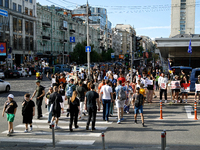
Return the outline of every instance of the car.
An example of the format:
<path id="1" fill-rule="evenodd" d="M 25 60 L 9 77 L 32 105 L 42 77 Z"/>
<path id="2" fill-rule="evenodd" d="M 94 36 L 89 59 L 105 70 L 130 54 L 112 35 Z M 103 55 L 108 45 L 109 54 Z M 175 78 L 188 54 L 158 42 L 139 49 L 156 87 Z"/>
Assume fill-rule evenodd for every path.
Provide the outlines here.
<path id="1" fill-rule="evenodd" d="M 195 90 L 195 82 L 197 81 L 198 77 L 199 74 L 200 76 L 200 68 L 194 68 L 196 69 L 192 69 L 192 72 L 190 76 L 190 82 L 191 80 L 190 88 L 190 92 L 194 92 Z"/>
<path id="2" fill-rule="evenodd" d="M 180 66 L 175 66 L 171 67 L 172 69 L 173 71 L 174 69 L 174 74 L 180 76 L 181 74 L 181 70 L 183 70 L 184 71 L 186 75 L 190 75 L 191 70 L 192 72 L 192 67 Z"/>
<path id="3" fill-rule="evenodd" d="M 0 71 L 0 78 L 4 80 L 5 79 L 5 75 L 3 70 L 1 68 Z"/>
<path id="4" fill-rule="evenodd" d="M 11 78 L 15 77 L 16 78 L 20 78 L 20 75 L 18 71 L 16 70 L 6 70 L 5 73 L 5 77 L 7 78 Z"/>
<path id="5" fill-rule="evenodd" d="M 48 71 L 50 75 L 52 71 L 53 70 L 49 67 L 45 67 L 44 69 L 44 73 L 47 74 Z"/>
<path id="6" fill-rule="evenodd" d="M 4 91 L 9 92 L 10 90 L 10 83 L 0 79 L 0 91 Z"/>

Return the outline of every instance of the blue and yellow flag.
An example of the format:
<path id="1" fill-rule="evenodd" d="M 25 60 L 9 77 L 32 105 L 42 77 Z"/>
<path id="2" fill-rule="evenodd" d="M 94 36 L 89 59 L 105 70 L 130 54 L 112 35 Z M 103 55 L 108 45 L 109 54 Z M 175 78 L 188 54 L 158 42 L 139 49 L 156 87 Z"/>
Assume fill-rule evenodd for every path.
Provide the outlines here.
<path id="1" fill-rule="evenodd" d="M 169 58 L 168 61 L 168 70 L 171 75 L 173 72 L 173 71 L 170 65 Z"/>

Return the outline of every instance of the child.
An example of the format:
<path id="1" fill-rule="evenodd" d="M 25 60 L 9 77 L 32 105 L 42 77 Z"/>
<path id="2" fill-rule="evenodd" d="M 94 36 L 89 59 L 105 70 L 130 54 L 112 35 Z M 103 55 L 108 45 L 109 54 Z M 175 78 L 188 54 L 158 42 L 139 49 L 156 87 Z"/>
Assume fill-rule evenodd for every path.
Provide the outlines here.
<path id="1" fill-rule="evenodd" d="M 130 105 L 133 100 L 133 91 L 130 91 L 129 95 L 128 96 L 128 101 L 127 99 L 126 103 L 124 107 L 124 111 L 128 114 L 129 114 Z"/>
<path id="2" fill-rule="evenodd" d="M 8 100 L 5 102 L 4 107 L 2 114 L 3 118 L 4 117 L 4 113 L 5 111 L 7 115 L 8 127 L 8 131 L 7 136 L 10 136 L 12 132 L 13 133 L 14 132 L 13 128 L 13 124 L 15 116 L 15 114 L 17 110 L 18 105 L 17 104 L 13 99 L 14 99 L 14 95 L 13 94 L 9 94 L 8 96 Z"/>
<path id="3" fill-rule="evenodd" d="M 140 88 L 139 93 L 143 95 L 145 101 L 146 97 L 146 92 L 144 88 L 143 89 L 144 85 L 142 82 L 140 85 Z"/>
<path id="4" fill-rule="evenodd" d="M 25 99 L 22 103 L 22 111 L 23 119 L 23 123 L 25 123 L 25 129 L 24 133 L 27 133 L 28 131 L 28 124 L 30 124 L 30 131 L 32 131 L 32 121 L 33 117 L 35 114 L 35 103 L 31 100 L 30 99 L 30 94 L 26 93 L 24 96 L 24 100 Z"/>

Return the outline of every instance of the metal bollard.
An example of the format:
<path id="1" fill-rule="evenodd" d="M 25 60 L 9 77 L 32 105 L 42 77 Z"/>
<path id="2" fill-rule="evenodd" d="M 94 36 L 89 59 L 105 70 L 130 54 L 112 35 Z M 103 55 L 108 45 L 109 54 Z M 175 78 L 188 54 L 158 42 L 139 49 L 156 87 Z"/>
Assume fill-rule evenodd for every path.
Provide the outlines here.
<path id="1" fill-rule="evenodd" d="M 163 132 L 165 133 L 164 144 L 165 149 L 166 147 L 166 130 L 164 128 Z"/>
<path id="2" fill-rule="evenodd" d="M 104 139 L 105 136 L 103 131 L 102 134 L 102 150 L 105 150 L 105 137 Z"/>
<path id="3" fill-rule="evenodd" d="M 52 138 L 53 146 L 55 149 L 55 134 L 54 125 L 54 121 L 51 125 L 52 131 Z"/>
<path id="4" fill-rule="evenodd" d="M 160 100 L 160 119 L 163 119 L 162 112 L 162 100 Z"/>
<path id="5" fill-rule="evenodd" d="M 161 150 L 165 150 L 164 142 L 165 140 L 164 141 L 165 137 L 165 133 L 163 131 L 161 134 Z"/>
<path id="6" fill-rule="evenodd" d="M 194 120 L 198 120 L 197 117 L 197 103 L 195 99 L 194 108 Z"/>

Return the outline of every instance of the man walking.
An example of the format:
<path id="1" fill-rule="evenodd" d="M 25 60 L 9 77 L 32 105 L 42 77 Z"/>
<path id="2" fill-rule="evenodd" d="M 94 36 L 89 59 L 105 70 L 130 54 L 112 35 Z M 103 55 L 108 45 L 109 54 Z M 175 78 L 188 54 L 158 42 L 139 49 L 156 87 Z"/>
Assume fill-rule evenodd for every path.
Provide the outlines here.
<path id="1" fill-rule="evenodd" d="M 95 89 L 95 85 L 93 84 L 90 85 L 91 91 L 89 91 L 86 93 L 85 100 L 85 110 L 89 111 L 88 112 L 88 119 L 87 123 L 86 130 L 89 130 L 89 125 L 92 117 L 93 117 L 92 122 L 92 131 L 95 130 L 95 126 L 96 116 L 97 110 L 96 101 L 98 105 L 98 111 L 100 111 L 100 106 L 99 97 L 98 93 L 94 91 Z"/>
<path id="2" fill-rule="evenodd" d="M 36 89 L 33 94 L 30 100 L 32 100 L 35 95 L 36 95 L 36 99 L 37 111 L 37 115 L 38 113 L 37 119 L 41 119 L 39 118 L 42 117 L 42 106 L 41 108 L 42 104 L 43 98 L 45 94 L 45 86 L 44 88 L 41 84 L 40 86 L 40 80 L 37 80 L 36 83 L 37 87 L 36 85 Z"/>
<path id="3" fill-rule="evenodd" d="M 51 94 L 49 100 L 50 105 L 53 105 L 50 107 L 52 107 L 50 111 L 52 112 L 52 118 L 50 126 L 51 129 L 51 126 L 55 119 L 56 117 L 55 129 L 58 129 L 58 121 L 61 114 L 61 108 L 60 103 L 64 102 L 63 101 L 62 97 L 58 92 L 58 87 L 56 86 L 53 87 L 54 93 Z"/>
<path id="4" fill-rule="evenodd" d="M 125 101 L 127 98 L 126 88 L 122 86 L 122 81 L 120 80 L 117 81 L 118 85 L 115 90 L 116 90 L 116 104 L 118 115 L 118 122 L 116 123 L 120 124 L 122 120 L 123 121 L 124 120 L 123 115 L 124 111 L 124 107 Z"/>
<path id="5" fill-rule="evenodd" d="M 107 80 L 106 83 L 106 85 L 103 85 L 100 91 L 100 101 L 102 101 L 103 105 L 103 120 L 107 121 L 107 122 L 109 121 L 108 116 L 109 118 L 109 114 L 110 104 L 112 100 L 113 102 L 113 96 L 112 89 L 109 85 L 109 82 L 111 81 Z M 102 99 L 101 97 L 102 95 Z"/>

